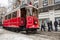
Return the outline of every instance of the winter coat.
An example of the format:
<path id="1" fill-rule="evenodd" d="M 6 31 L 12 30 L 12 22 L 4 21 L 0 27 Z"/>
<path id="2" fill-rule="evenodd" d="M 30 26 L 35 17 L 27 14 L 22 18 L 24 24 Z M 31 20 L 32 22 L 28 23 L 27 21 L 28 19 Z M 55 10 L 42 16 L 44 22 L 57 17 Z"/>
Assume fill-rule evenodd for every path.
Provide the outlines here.
<path id="1" fill-rule="evenodd" d="M 54 23 L 54 26 L 57 26 L 58 24 L 58 22 L 56 20 Z"/>

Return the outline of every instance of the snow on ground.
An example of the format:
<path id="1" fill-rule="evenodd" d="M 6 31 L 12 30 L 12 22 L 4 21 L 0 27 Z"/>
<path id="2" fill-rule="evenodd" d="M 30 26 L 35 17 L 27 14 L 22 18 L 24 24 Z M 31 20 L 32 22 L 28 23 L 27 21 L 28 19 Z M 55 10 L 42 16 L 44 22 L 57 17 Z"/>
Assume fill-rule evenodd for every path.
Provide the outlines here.
<path id="1" fill-rule="evenodd" d="M 58 40 L 56 39 L 52 36 L 42 35 L 45 34 L 49 34 L 49 32 L 47 33 L 46 31 L 45 33 L 43 32 L 40 34 L 34 34 L 26 35 L 21 33 L 17 33 L 5 30 L 5 29 L 0 28 L 0 40 Z M 52 35 L 52 31 L 50 34 Z M 58 31 L 58 33 L 59 33 L 59 32 Z"/>
<path id="2" fill-rule="evenodd" d="M 0 36 L 0 39 L 3 40 L 33 40 L 23 35 L 13 34 L 4 34 Z"/>
<path id="3" fill-rule="evenodd" d="M 4 30 L 5 29 L 0 29 L 0 40 L 49 40 L 51 39 L 40 37 L 39 37 L 31 35 L 30 36 L 28 35 L 23 34 L 19 33 L 12 32 Z M 1 32 L 1 30 L 2 30 L 2 31 Z"/>
<path id="4" fill-rule="evenodd" d="M 18 33 L 7 31 L 3 29 L 0 29 L 0 40 L 34 40 L 32 39 L 27 37 L 26 35 Z"/>
<path id="5" fill-rule="evenodd" d="M 33 36 L 33 37 L 29 37 L 25 35 L 22 35 L 22 34 L 3 34 L 3 35 L 0 35 L 0 40 L 51 40 L 47 38 L 38 37 L 38 38 Z M 34 38 L 33 38 L 34 37 Z"/>

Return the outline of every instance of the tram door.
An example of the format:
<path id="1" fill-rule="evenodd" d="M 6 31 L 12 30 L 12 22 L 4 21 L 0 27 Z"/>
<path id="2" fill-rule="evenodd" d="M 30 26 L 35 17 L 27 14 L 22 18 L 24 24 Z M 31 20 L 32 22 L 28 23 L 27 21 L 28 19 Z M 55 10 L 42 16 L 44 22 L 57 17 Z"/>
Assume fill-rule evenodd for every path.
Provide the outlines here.
<path id="1" fill-rule="evenodd" d="M 25 8 L 21 8 L 21 26 L 23 26 L 23 28 L 26 27 L 26 13 L 27 13 Z"/>

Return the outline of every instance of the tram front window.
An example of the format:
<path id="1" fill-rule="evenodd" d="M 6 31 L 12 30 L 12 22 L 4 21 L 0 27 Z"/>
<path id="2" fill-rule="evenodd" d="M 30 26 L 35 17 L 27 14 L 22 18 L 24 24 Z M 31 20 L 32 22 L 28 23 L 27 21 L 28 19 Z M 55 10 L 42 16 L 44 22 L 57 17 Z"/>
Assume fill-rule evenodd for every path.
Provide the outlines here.
<path id="1" fill-rule="evenodd" d="M 37 16 L 38 14 L 37 15 L 37 10 L 35 9 L 28 9 L 27 14 L 27 16 Z"/>
<path id="2" fill-rule="evenodd" d="M 28 9 L 27 12 L 27 16 L 32 16 L 32 11 Z"/>
<path id="3" fill-rule="evenodd" d="M 38 13 L 36 9 L 33 9 L 33 13 L 32 11 L 33 14 L 32 15 L 36 17 L 38 17 Z"/>
<path id="4" fill-rule="evenodd" d="M 21 10 L 21 17 L 26 18 L 26 10 L 27 9 L 23 8 Z"/>

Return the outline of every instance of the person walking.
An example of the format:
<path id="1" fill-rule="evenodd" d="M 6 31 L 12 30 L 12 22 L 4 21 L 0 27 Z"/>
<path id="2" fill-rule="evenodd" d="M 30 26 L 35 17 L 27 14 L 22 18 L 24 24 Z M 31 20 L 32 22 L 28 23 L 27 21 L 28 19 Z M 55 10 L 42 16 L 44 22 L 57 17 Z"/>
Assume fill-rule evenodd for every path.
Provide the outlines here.
<path id="1" fill-rule="evenodd" d="M 59 28 L 60 26 L 60 19 L 59 21 Z"/>
<path id="2" fill-rule="evenodd" d="M 58 27 L 57 29 L 58 25 L 58 22 L 56 20 L 54 21 L 55 31 L 58 31 Z"/>
<path id="3" fill-rule="evenodd" d="M 41 31 L 44 30 L 45 32 L 45 25 L 44 21 L 42 21 L 41 26 Z"/>
<path id="4" fill-rule="evenodd" d="M 50 21 L 47 22 L 48 28 L 49 33 L 51 30 Z"/>
<path id="5" fill-rule="evenodd" d="M 50 21 L 51 32 L 52 31 L 53 31 L 52 21 Z"/>

